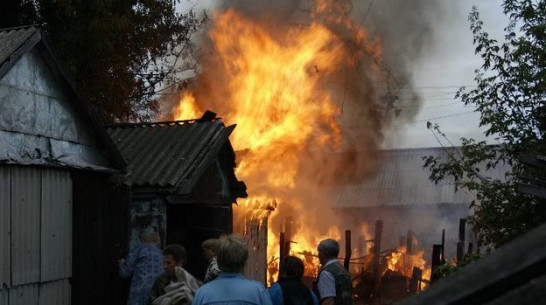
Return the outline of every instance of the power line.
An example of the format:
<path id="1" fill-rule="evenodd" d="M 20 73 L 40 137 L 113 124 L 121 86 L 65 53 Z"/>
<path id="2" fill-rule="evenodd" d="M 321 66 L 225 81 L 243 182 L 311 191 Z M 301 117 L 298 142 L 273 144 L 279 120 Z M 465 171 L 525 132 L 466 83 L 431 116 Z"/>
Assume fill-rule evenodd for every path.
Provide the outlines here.
<path id="1" fill-rule="evenodd" d="M 402 122 L 395 124 L 394 125 L 394 126 L 412 124 L 417 123 L 421 123 L 431 121 L 449 118 L 461 116 L 470 114 L 476 112 L 473 110 L 471 111 L 469 111 L 457 113 L 454 114 L 441 116 L 429 118 L 428 119 L 418 120 L 414 121 Z"/>

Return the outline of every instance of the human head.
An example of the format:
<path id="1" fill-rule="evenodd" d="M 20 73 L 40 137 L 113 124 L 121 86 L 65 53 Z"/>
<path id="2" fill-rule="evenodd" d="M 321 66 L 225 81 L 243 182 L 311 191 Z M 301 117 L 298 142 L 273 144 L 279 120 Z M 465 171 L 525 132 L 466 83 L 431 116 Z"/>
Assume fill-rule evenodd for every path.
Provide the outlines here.
<path id="1" fill-rule="evenodd" d="M 221 271 L 229 273 L 240 273 L 242 272 L 248 257 L 248 247 L 240 237 L 232 235 L 226 235 L 219 238 L 217 253 L 217 262 L 219 267 Z"/>
<path id="2" fill-rule="evenodd" d="M 160 244 L 160 238 L 158 233 L 156 232 L 145 232 L 141 235 L 140 239 L 142 243 L 151 243 L 155 244 L 159 246 Z"/>
<path id="3" fill-rule="evenodd" d="M 318 246 L 319 260 L 322 265 L 323 265 L 330 260 L 333 259 L 337 258 L 339 253 L 339 243 L 336 241 L 332 239 L 326 239 L 322 241 L 321 241 Z"/>
<path id="4" fill-rule="evenodd" d="M 304 265 L 302 260 L 294 256 L 286 256 L 280 264 L 279 276 L 282 278 L 299 278 L 301 279 L 304 273 Z"/>
<path id="5" fill-rule="evenodd" d="M 175 274 L 175 268 L 179 266 L 179 267 L 183 267 L 185 263 L 186 259 L 186 252 L 183 246 L 176 244 L 171 244 L 166 247 L 163 252 L 164 258 L 164 270 L 170 277 L 174 278 Z"/>
<path id="6" fill-rule="evenodd" d="M 203 255 L 204 255 L 206 259 L 210 259 L 215 256 L 217 251 L 219 240 L 217 239 L 211 238 L 213 239 L 208 239 L 203 242 L 202 245 Z"/>

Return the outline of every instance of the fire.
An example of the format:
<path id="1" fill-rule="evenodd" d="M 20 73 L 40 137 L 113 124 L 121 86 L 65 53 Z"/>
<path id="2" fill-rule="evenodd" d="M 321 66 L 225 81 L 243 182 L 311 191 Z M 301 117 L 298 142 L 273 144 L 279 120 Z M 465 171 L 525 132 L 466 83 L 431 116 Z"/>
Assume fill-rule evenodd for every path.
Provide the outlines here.
<path id="1" fill-rule="evenodd" d="M 227 125 L 238 124 L 230 140 L 238 153 L 237 178 L 246 182 L 251 197 L 234 208 L 235 222 L 269 217 L 267 260 L 269 264 L 270 280 L 275 280 L 274 274 L 278 268 L 280 228 L 285 216 L 294 216 L 293 234 L 289 238 L 290 254 L 301 257 L 306 263 L 306 275 L 316 275 L 318 262 L 315 251 L 319 241 L 325 238 L 341 239 L 340 221 L 328 210 L 328 203 L 318 179 L 329 154 L 341 150 L 343 145 L 343 108 L 346 99 L 352 98 L 354 102 L 366 104 L 372 114 L 377 115 L 375 102 L 369 89 L 365 94 L 354 82 L 375 77 L 378 72 L 372 64 L 381 51 L 377 41 L 370 41 L 364 30 L 354 25 L 348 17 L 350 8 L 332 0 L 318 1 L 310 16 L 311 20 L 307 25 L 282 24 L 275 28 L 266 26 L 233 10 L 222 11 L 214 15 L 208 34 L 213 50 L 201 64 L 199 77 L 183 96 L 173 112 L 176 120 L 199 118 L 201 109 L 211 109 L 218 113 Z M 372 147 L 376 138 L 367 142 Z M 375 116 L 370 122 L 380 120 Z"/>
<path id="2" fill-rule="evenodd" d="M 175 118 L 197 118 L 201 116 L 203 112 L 200 108 L 195 99 L 189 92 L 182 92 L 182 101 L 184 102 L 179 104 L 174 107 L 173 111 Z"/>

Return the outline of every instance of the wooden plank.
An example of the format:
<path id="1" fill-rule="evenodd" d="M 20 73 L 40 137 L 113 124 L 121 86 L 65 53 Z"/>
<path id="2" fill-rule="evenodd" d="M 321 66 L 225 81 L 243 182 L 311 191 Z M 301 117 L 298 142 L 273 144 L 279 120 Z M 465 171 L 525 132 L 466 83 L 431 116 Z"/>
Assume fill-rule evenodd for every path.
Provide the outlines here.
<path id="1" fill-rule="evenodd" d="M 372 303 L 376 304 L 380 303 L 381 297 L 381 278 L 380 261 L 382 233 L 383 229 L 383 224 L 382 220 L 377 220 L 375 224 L 374 249 L 374 254 L 372 262 L 372 269 L 374 281 L 374 293 Z"/>
<path id="2" fill-rule="evenodd" d="M 435 271 L 439 266 L 443 264 L 441 257 L 442 245 L 434 244 L 436 245 L 433 245 L 432 255 L 431 264 L 431 282 L 436 282 L 434 281 L 438 280 L 438 276 L 435 275 Z"/>
<path id="3" fill-rule="evenodd" d="M 409 288 L 410 293 L 416 293 L 420 291 L 420 285 L 422 278 L 422 271 L 421 269 L 417 267 L 413 267 L 412 276 L 410 283 Z"/>
<path id="4" fill-rule="evenodd" d="M 414 254 L 413 253 L 413 247 L 415 235 L 413 231 L 412 230 L 408 230 L 406 244 L 406 252 L 410 255 Z"/>
<path id="5" fill-rule="evenodd" d="M 546 275 L 542 276 L 532 280 L 527 284 L 522 286 L 516 287 L 513 289 L 509 290 L 497 298 L 485 304 L 490 305 L 520 304 L 546 304 Z"/>
<path id="6" fill-rule="evenodd" d="M 346 270 L 350 270 L 350 260 L 352 252 L 351 247 L 351 232 L 350 230 L 346 230 L 345 233 L 345 251 L 344 266 Z"/>

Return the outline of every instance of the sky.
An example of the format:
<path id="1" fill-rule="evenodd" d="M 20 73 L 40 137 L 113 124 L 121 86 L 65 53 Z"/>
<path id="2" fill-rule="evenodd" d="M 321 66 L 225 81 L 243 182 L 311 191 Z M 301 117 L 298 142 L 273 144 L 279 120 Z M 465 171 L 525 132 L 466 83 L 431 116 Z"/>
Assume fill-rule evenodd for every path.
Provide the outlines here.
<path id="1" fill-rule="evenodd" d="M 461 137 L 469 137 L 494 143 L 492 139 L 485 139 L 483 133 L 484 129 L 479 127 L 479 114 L 453 98 L 461 85 L 471 89 L 474 84 L 474 70 L 480 67 L 481 63 L 479 56 L 474 54 L 474 50 L 468 17 L 473 5 L 477 6 L 484 23 L 484 28 L 492 37 L 502 40 L 504 28 L 507 24 L 507 17 L 502 13 L 501 0 L 434 0 L 434 5 L 427 5 L 426 1 L 421 1 L 421 7 L 404 4 L 409 13 L 416 17 L 408 17 L 408 20 L 421 18 L 426 19 L 427 26 L 422 29 L 429 29 L 421 34 L 426 38 L 420 37 L 421 33 L 412 33 L 421 44 L 417 55 L 407 62 L 411 80 L 399 88 L 398 95 L 401 101 L 402 115 L 386 130 L 384 148 L 389 149 L 431 147 L 441 146 L 431 131 L 426 128 L 427 121 L 438 124 L 451 142 L 457 145 Z M 393 14 L 392 19 L 396 19 L 397 7 L 388 6 L 389 2 L 394 3 L 398 0 L 385 0 L 381 2 L 372 0 L 355 0 L 355 15 L 368 13 L 377 15 L 387 20 Z M 184 9 L 193 9 L 198 12 L 205 9 L 210 13 L 223 2 L 218 0 L 190 0 L 182 2 Z M 372 34 L 376 31 L 381 31 L 380 27 L 370 23 L 377 19 L 364 18 L 363 26 L 371 29 Z M 418 96 L 419 102 L 408 102 L 414 92 Z"/>
<path id="2" fill-rule="evenodd" d="M 426 122 L 438 123 L 452 143 L 457 143 L 461 137 L 472 137 L 478 140 L 485 140 L 483 129 L 479 129 L 479 114 L 474 112 L 472 108 L 466 107 L 459 101 L 454 100 L 455 93 L 462 85 L 471 88 L 475 85 L 474 78 L 474 70 L 480 67 L 481 63 L 479 56 L 474 54 L 474 47 L 472 43 L 472 34 L 469 28 L 468 15 L 473 5 L 477 6 L 484 23 L 484 29 L 500 41 L 503 36 L 503 29 L 507 24 L 507 18 L 502 12 L 501 1 L 495 0 L 480 1 L 464 0 L 459 0 L 457 6 L 447 14 L 434 33 L 435 37 L 434 41 L 426 56 L 421 57 L 412 67 L 414 87 L 421 97 L 422 102 L 419 113 L 409 120 L 394 123 L 396 131 L 391 137 L 388 146 L 395 148 L 408 148 L 438 146 L 438 142 L 430 131 L 426 129 Z M 401 98 L 405 98 L 402 92 Z"/>

